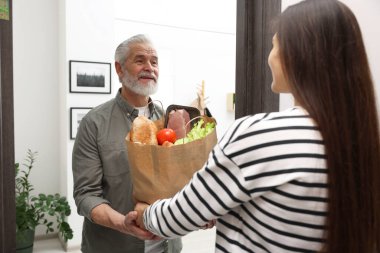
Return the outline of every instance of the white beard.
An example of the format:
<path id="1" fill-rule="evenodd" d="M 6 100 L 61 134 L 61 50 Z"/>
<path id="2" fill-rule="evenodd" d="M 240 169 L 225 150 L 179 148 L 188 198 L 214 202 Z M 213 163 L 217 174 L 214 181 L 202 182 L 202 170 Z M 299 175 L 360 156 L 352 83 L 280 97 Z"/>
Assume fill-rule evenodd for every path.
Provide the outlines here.
<path id="1" fill-rule="evenodd" d="M 146 84 L 143 85 L 139 83 L 138 78 L 134 78 L 129 75 L 127 71 L 125 71 L 125 73 L 121 80 L 123 86 L 124 86 L 135 93 L 144 96 L 149 96 L 157 92 L 158 86 L 158 82 L 151 80 Z"/>

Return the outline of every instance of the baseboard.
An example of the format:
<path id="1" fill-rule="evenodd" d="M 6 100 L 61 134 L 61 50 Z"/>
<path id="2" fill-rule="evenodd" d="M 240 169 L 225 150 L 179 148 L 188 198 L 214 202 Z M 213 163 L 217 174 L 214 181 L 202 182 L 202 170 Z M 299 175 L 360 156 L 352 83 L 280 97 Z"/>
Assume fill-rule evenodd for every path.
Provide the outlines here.
<path id="1" fill-rule="evenodd" d="M 75 252 L 73 251 L 77 252 L 80 251 L 81 245 L 67 246 L 66 244 L 65 251 L 68 252 Z"/>
<path id="2" fill-rule="evenodd" d="M 51 233 L 47 234 L 37 235 L 35 237 L 35 240 L 45 240 L 54 238 L 58 238 L 58 233 Z"/>
<path id="3" fill-rule="evenodd" d="M 62 247 L 65 252 L 76 252 L 80 251 L 81 246 L 79 245 L 81 244 L 68 246 L 64 241 L 59 235 L 58 233 L 48 233 L 50 234 L 39 235 L 35 236 L 35 241 L 39 241 L 53 239 L 57 239 L 60 243 Z"/>

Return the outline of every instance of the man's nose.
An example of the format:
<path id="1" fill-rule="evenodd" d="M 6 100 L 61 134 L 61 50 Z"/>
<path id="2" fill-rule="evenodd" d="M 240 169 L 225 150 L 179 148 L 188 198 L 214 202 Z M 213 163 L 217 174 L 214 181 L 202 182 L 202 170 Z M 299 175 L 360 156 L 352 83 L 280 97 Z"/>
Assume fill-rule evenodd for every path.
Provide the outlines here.
<path id="1" fill-rule="evenodd" d="M 149 61 L 145 63 L 144 66 L 144 70 L 152 72 L 154 71 L 154 69 L 151 63 Z"/>

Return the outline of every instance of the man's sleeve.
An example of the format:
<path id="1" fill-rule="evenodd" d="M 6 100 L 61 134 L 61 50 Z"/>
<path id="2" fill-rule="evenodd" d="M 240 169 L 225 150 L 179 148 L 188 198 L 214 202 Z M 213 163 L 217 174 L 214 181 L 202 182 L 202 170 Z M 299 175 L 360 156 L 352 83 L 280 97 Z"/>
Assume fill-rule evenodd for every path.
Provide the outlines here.
<path id="1" fill-rule="evenodd" d="M 93 208 L 103 203 L 110 203 L 102 197 L 102 191 L 103 193 L 102 185 L 103 169 L 99 154 L 97 142 L 97 129 L 94 122 L 86 115 L 82 120 L 77 133 L 72 155 L 72 165 L 74 184 L 74 190 L 73 194 L 77 208 L 77 212 L 91 220 L 91 212 Z"/>

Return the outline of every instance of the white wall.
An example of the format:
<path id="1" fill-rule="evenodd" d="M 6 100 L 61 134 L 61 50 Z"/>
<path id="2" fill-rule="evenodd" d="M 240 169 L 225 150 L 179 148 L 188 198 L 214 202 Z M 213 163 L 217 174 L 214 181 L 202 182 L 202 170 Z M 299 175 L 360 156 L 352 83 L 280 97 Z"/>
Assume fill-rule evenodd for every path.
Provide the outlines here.
<path id="1" fill-rule="evenodd" d="M 380 39 L 380 35 L 378 25 L 380 22 L 380 1 L 376 0 L 368 0 L 364 1 L 356 0 L 340 0 L 344 3 L 352 10 L 358 20 L 362 33 L 365 44 L 370 65 L 372 73 L 374 83 L 376 91 L 377 101 L 380 97 L 380 71 L 378 71 L 380 68 L 380 49 L 379 45 Z M 286 95 L 280 94 L 280 110 L 287 108 L 292 105 L 293 101 L 292 97 L 290 95 Z M 300 0 L 282 0 L 282 10 L 286 9 L 290 5 L 300 2 Z M 379 100 L 378 102 L 378 108 L 380 108 Z"/>
<path id="2" fill-rule="evenodd" d="M 58 6 L 57 1 L 45 0 L 18 0 L 13 2 L 13 34 L 14 80 L 15 158 L 16 162 L 23 163 L 28 148 L 40 152 L 30 177 L 36 193 L 54 193 L 59 192 L 60 179 L 59 174 L 59 145 L 58 130 L 59 126 L 58 103 L 59 98 L 58 89 L 58 39 L 57 35 L 58 23 L 57 17 L 58 13 Z M 41 227 L 36 234 L 44 234 Z"/>
<path id="3" fill-rule="evenodd" d="M 123 40 L 137 33 L 148 33 L 155 43 L 158 50 L 160 61 L 160 91 L 152 97 L 163 101 L 165 107 L 172 103 L 189 104 L 196 96 L 196 88 L 204 79 L 206 87 L 206 96 L 210 97 L 208 106 L 218 122 L 219 137 L 233 121 L 234 113 L 226 111 L 226 94 L 234 91 L 235 71 L 235 23 L 236 1 L 224 0 L 194 1 L 188 2 L 153 0 L 148 1 L 116 0 L 63 0 L 59 1 L 43 0 L 16 0 L 13 5 L 14 17 L 14 77 L 15 99 L 15 133 L 16 161 L 20 161 L 24 158 L 27 147 L 40 152 L 32 179 L 36 192 L 54 193 L 59 192 L 68 197 L 73 212 L 68 221 L 74 230 L 74 239 L 67 244 L 69 250 L 78 248 L 81 240 L 81 228 L 83 217 L 78 216 L 72 196 L 71 154 L 73 143 L 69 136 L 69 107 L 92 107 L 113 98 L 120 85 L 113 69 L 114 48 Z M 112 63 L 112 95 L 83 94 L 69 93 L 68 60 L 80 60 Z M 213 251 L 215 230 L 196 232 L 185 238 L 185 252 L 199 251 L 200 245 L 206 253 Z M 37 230 L 37 236 L 43 235 L 45 231 Z"/>
<path id="4" fill-rule="evenodd" d="M 69 92 L 69 61 L 72 60 L 102 62 L 113 62 L 113 42 L 114 38 L 113 19 L 113 1 L 107 0 L 65 0 L 60 11 L 63 15 L 59 18 L 63 28 L 60 30 L 62 46 L 60 48 L 61 54 L 60 61 L 62 73 L 61 78 L 60 95 L 63 99 L 60 109 L 60 117 L 62 121 L 60 132 L 60 143 L 62 143 L 62 149 L 60 153 L 62 162 L 61 164 L 62 180 L 66 180 L 66 183 L 61 190 L 68 196 L 72 212 L 68 220 L 74 231 L 74 238 L 67 243 L 68 250 L 80 247 L 82 228 L 83 217 L 78 215 L 75 203 L 72 197 L 73 193 L 73 183 L 71 161 L 72 150 L 74 141 L 70 140 L 69 113 L 71 107 L 94 107 L 113 98 L 118 86 L 117 79 L 112 75 L 111 90 L 112 94 L 82 94 Z"/>

